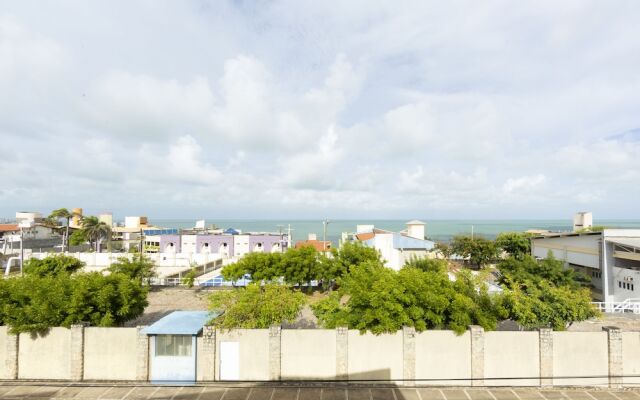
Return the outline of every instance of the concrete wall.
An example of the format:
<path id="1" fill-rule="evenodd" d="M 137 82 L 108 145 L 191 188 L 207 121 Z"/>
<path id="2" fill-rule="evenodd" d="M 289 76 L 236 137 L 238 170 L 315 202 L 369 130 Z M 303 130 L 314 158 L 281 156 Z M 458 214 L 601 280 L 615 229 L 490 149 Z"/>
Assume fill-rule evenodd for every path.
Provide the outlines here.
<path id="1" fill-rule="evenodd" d="M 640 379 L 631 375 L 640 375 L 640 332 L 622 332 L 614 327 L 602 332 L 553 332 L 547 329 L 540 332 L 485 332 L 478 326 L 459 336 L 449 331 L 428 331 L 416 334 L 412 327 L 393 334 L 372 335 L 342 328 L 334 330 L 283 330 L 278 327 L 270 329 L 219 331 L 205 326 L 202 337 L 197 337 L 197 380 L 210 381 L 220 378 L 220 345 L 225 342 L 238 342 L 238 380 L 265 380 L 309 379 L 392 380 L 399 384 L 440 385 L 510 385 L 556 385 L 605 386 L 640 385 Z M 70 329 L 53 327 L 46 336 L 9 335 L 6 327 L 0 327 L 0 379 L 115 380 L 147 380 L 150 375 L 150 343 L 142 328 L 86 328 L 75 326 Z"/>
<path id="2" fill-rule="evenodd" d="M 136 339 L 137 337 L 136 328 L 101 328 L 91 327 L 84 330 L 84 379 L 89 380 L 135 380 L 136 376 Z"/>
<path id="3" fill-rule="evenodd" d="M 7 361 L 7 334 L 8 328 L 5 326 L 0 326 L 0 379 L 10 379 L 8 368 L 6 367 Z"/>
<path id="4" fill-rule="evenodd" d="M 584 386 L 603 385 L 608 385 L 608 349 L 606 332 L 553 332 L 553 364 L 554 384 L 563 386 L 572 385 Z"/>
<path id="5" fill-rule="evenodd" d="M 333 379 L 337 376 L 336 367 L 336 330 L 282 330 L 281 345 L 281 379 Z"/>
<path id="6" fill-rule="evenodd" d="M 389 379 L 394 380 L 403 378 L 403 340 L 402 333 L 374 335 L 370 333 L 361 334 L 358 330 L 349 330 L 348 335 L 348 368 L 347 368 L 349 379 Z"/>
<path id="7" fill-rule="evenodd" d="M 231 331 L 216 331 L 216 364 L 215 378 L 219 380 L 220 372 L 220 343 L 224 341 L 232 341 L 239 342 L 240 354 L 240 380 L 269 380 L 269 330 L 265 329 L 239 329 Z"/>
<path id="8" fill-rule="evenodd" d="M 486 332 L 484 341 L 484 375 L 486 384 L 492 386 L 536 386 L 540 384 L 539 374 L 540 368 L 539 332 Z M 492 378 L 533 378 L 531 379 L 490 379 Z"/>
<path id="9" fill-rule="evenodd" d="M 19 351 L 18 374 L 19 379 L 71 379 L 71 333 L 70 329 L 64 328 L 51 328 L 45 336 L 35 336 L 25 333 L 19 334 Z"/>
<path id="10" fill-rule="evenodd" d="M 623 369 L 623 375 L 628 376 L 636 376 L 634 377 L 624 377 L 622 382 L 626 385 L 632 385 L 636 386 L 640 385 L 640 332 L 622 332 L 622 339 Z"/>
<path id="11" fill-rule="evenodd" d="M 416 355 L 415 376 L 418 379 L 427 377 L 431 380 L 417 383 L 428 385 L 469 385 L 471 376 L 471 349 L 470 334 L 466 332 L 459 336 L 450 331 L 427 331 L 416 334 L 415 351 Z M 447 378 L 451 380 L 440 380 Z"/>

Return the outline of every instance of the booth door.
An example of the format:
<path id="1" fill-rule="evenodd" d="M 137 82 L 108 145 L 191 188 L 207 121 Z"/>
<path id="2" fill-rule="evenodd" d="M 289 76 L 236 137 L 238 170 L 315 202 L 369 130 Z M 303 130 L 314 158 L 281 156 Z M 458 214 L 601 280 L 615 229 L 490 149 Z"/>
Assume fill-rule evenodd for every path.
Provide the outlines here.
<path id="1" fill-rule="evenodd" d="M 194 383 L 196 380 L 196 336 L 190 335 L 157 335 L 152 337 L 151 344 L 151 352 L 150 379 L 152 383 L 161 384 L 188 383 Z"/>

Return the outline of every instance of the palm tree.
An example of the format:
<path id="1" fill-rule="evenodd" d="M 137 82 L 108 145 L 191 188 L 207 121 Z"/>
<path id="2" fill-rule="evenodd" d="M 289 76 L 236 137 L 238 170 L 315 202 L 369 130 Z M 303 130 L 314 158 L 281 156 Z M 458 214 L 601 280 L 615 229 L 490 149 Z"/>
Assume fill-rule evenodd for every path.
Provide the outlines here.
<path id="1" fill-rule="evenodd" d="M 69 230 L 70 220 L 74 214 L 70 212 L 65 208 L 53 210 L 49 217 L 50 218 L 55 218 L 56 220 L 63 217 L 66 221 L 66 228 L 63 241 L 63 251 L 69 251 Z"/>
<path id="2" fill-rule="evenodd" d="M 95 243 L 95 247 L 96 253 L 99 249 L 99 244 L 103 238 L 110 238 L 111 234 L 111 227 L 107 224 L 94 216 L 88 216 L 82 218 L 82 226 L 85 233 L 91 244 Z"/>

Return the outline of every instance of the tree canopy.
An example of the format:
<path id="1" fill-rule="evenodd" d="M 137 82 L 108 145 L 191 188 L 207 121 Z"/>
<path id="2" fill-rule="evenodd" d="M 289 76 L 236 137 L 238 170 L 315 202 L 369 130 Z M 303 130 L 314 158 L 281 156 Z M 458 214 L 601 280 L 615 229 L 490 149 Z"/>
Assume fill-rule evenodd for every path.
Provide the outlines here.
<path id="1" fill-rule="evenodd" d="M 0 280 L 0 324 L 8 325 L 13 333 L 25 332 L 38 333 L 46 331 L 50 327 L 59 326 L 68 327 L 74 324 L 87 323 L 96 326 L 117 326 L 142 314 L 147 304 L 148 287 L 142 285 L 140 281 L 119 272 L 113 273 L 106 276 L 97 272 L 85 273 L 80 271 L 83 264 L 73 257 L 59 255 L 48 257 L 42 260 L 30 260 L 25 267 L 25 276 Z"/>
<path id="2" fill-rule="evenodd" d="M 588 319 L 599 315 L 596 309 L 592 306 L 590 290 L 586 287 L 589 281 L 588 277 L 569 268 L 564 268 L 562 261 L 556 260 L 550 252 L 546 260 L 537 260 L 530 256 L 526 256 L 519 260 L 512 257 L 502 261 L 498 266 L 501 276 L 499 281 L 506 290 L 501 298 L 502 305 L 507 311 L 509 317 L 527 328 L 551 327 L 557 330 L 563 330 L 574 322 Z"/>
<path id="3" fill-rule="evenodd" d="M 517 259 L 521 259 L 530 254 L 531 252 L 531 243 L 530 241 L 531 235 L 525 233 L 515 232 L 503 232 L 498 235 L 496 239 L 496 245 L 511 256 Z"/>
<path id="4" fill-rule="evenodd" d="M 248 329 L 262 329 L 288 322 L 293 322 L 306 302 L 304 294 L 299 291 L 285 285 L 273 284 L 261 285 L 257 283 L 251 283 L 246 287 L 233 290 L 223 290 L 214 292 L 210 297 L 210 310 L 223 313 L 209 323 L 223 329 L 243 328 Z"/>
<path id="5" fill-rule="evenodd" d="M 312 307 L 321 324 L 328 328 L 343 326 L 362 331 L 370 331 L 375 334 L 394 332 L 405 326 L 413 326 L 419 331 L 427 329 L 451 329 L 461 334 L 471 324 L 478 324 L 494 330 L 501 312 L 487 292 L 486 286 L 471 276 L 470 271 L 463 272 L 460 278 L 454 282 L 450 281 L 446 271 L 436 263 L 427 263 L 417 260 L 399 271 L 395 271 L 375 262 L 369 261 L 353 267 L 350 273 L 339 279 L 339 290 Z M 426 266 L 424 270 L 415 265 Z"/>
<path id="6" fill-rule="evenodd" d="M 149 279 L 155 276 L 154 263 L 147 257 L 141 254 L 137 256 L 134 256 L 130 259 L 126 257 L 122 257 L 118 258 L 117 262 L 111 264 L 108 270 L 111 274 L 121 274 L 128 277 L 130 279 L 143 283 L 147 283 Z"/>
<path id="7" fill-rule="evenodd" d="M 459 235 L 454 237 L 451 243 L 451 251 L 455 254 L 465 258 L 468 258 L 471 265 L 481 268 L 490 262 L 496 259 L 498 255 L 498 249 L 495 243 L 482 237 L 477 237 L 473 238 L 469 236 Z"/>

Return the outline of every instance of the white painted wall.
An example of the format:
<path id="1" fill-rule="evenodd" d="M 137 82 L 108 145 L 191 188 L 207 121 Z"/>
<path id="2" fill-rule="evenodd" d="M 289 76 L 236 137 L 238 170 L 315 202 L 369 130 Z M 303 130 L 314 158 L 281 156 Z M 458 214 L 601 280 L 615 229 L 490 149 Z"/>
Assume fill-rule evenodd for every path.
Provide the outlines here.
<path id="1" fill-rule="evenodd" d="M 196 235 L 181 235 L 181 253 L 187 253 L 185 254 L 195 253 L 197 252 L 196 241 Z"/>
<path id="2" fill-rule="evenodd" d="M 249 243 L 249 235 L 234 235 L 234 254 L 233 256 L 237 257 L 241 257 L 245 255 L 250 252 Z"/>

